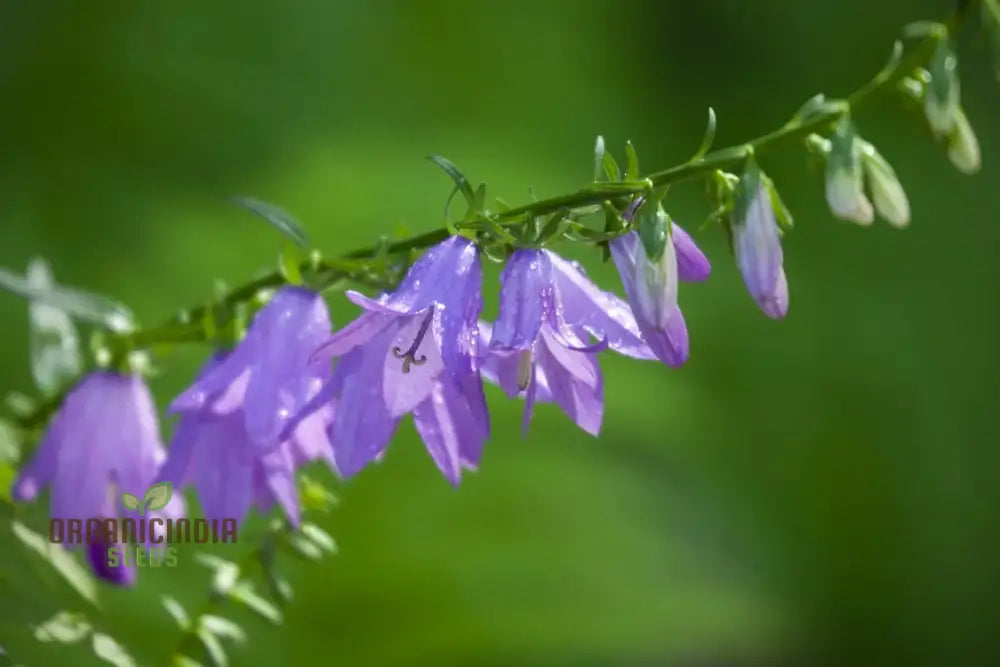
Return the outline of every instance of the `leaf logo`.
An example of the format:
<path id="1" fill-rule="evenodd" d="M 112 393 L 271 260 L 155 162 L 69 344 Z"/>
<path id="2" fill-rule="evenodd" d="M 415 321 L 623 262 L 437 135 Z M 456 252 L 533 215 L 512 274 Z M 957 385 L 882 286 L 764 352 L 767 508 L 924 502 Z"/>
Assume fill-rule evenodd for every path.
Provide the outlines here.
<path id="1" fill-rule="evenodd" d="M 172 483 L 164 481 L 153 485 L 146 492 L 141 500 L 134 495 L 129 493 L 122 493 L 122 503 L 126 509 L 137 511 L 140 516 L 144 516 L 147 510 L 159 510 L 164 508 L 168 503 L 172 496 Z"/>

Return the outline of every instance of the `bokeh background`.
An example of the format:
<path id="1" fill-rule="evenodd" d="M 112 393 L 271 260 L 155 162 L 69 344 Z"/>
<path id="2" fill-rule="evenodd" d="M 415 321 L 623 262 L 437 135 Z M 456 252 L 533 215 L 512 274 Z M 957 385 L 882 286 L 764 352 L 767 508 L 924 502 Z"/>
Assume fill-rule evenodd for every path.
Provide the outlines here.
<path id="1" fill-rule="evenodd" d="M 914 207 L 911 229 L 859 228 L 832 220 L 823 203 L 821 174 L 796 150 L 762 159 L 798 222 L 785 244 L 792 305 L 786 322 L 769 322 L 746 296 L 720 229 L 696 236 L 715 264 L 711 281 L 682 288 L 681 299 L 692 337 L 692 359 L 681 371 L 609 356 L 605 360 L 607 410 L 601 437 L 585 436 L 551 405 L 538 409 L 529 437 L 519 436 L 520 405 L 490 390 L 494 429 L 481 469 L 454 490 L 436 471 L 407 423 L 382 463 L 335 487 L 342 503 L 322 524 L 339 540 L 340 554 L 319 565 L 281 562 L 297 593 L 280 631 L 237 608 L 229 611 L 251 633 L 248 644 L 231 650 L 236 665 L 623 665 L 1000 664 L 1000 432 L 996 414 L 1000 375 L 1000 201 L 997 196 L 1000 93 L 982 39 L 966 39 L 960 48 L 964 103 L 983 146 L 984 170 L 972 179 L 957 174 L 916 116 L 887 99 L 857 119 L 860 130 L 895 165 Z M 776 128 L 811 94 L 844 95 L 879 69 L 904 22 L 947 15 L 951 3 L 940 0 L 549 2 L 199 2 L 11 0 L 0 5 L 0 266 L 21 271 L 34 255 L 49 258 L 59 281 L 108 294 L 129 304 L 147 325 L 210 297 L 215 278 L 235 284 L 274 264 L 282 239 L 225 197 L 244 193 L 284 206 L 306 225 L 316 246 L 331 254 L 359 247 L 404 225 L 415 233 L 439 226 L 450 183 L 423 156 L 442 153 L 511 204 L 574 189 L 590 178 L 593 137 L 601 132 L 615 152 L 631 138 L 647 171 L 685 160 L 700 141 L 707 105 L 720 115 L 718 147 Z M 179 634 L 157 600 L 167 592 L 193 608 L 206 598 L 208 575 L 185 550 L 178 569 L 145 573 L 136 591 L 103 590 L 103 614 L 51 592 L 3 606 L 0 637 L 18 664 L 91 664 L 89 651 L 38 646 L 17 633 L 62 608 L 85 610 L 144 664 L 157 664 Z M 0 391 L 30 391 L 25 304 L 0 293 Z M 206 350 L 182 350 L 152 383 L 162 405 L 190 379 Z M 694 230 L 709 210 L 699 185 L 678 187 L 667 200 L 673 216 Z M 612 289 L 614 272 L 595 252 L 581 255 L 593 277 Z M 333 318 L 341 325 L 354 314 L 341 295 L 330 295 Z M 6 579 L 20 578 L 10 546 L 0 554 Z"/>

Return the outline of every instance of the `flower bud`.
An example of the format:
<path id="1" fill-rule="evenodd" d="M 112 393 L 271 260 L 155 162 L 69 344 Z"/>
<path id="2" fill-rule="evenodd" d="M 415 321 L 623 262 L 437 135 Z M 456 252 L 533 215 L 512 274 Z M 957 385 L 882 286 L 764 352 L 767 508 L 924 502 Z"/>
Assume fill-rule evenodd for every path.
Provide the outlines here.
<path id="1" fill-rule="evenodd" d="M 981 166 L 981 156 L 978 140 L 963 110 L 959 106 L 955 116 L 955 123 L 948 138 L 948 157 L 957 169 L 964 173 L 969 174 L 978 172 Z"/>
<path id="2" fill-rule="evenodd" d="M 907 226 L 910 221 L 910 206 L 905 192 L 892 167 L 878 152 L 872 144 L 859 140 L 861 160 L 868 182 L 875 208 L 880 216 L 894 226 L 900 228 Z"/>
<path id="3" fill-rule="evenodd" d="M 960 86 L 957 70 L 957 59 L 949 44 L 947 39 L 942 39 L 938 44 L 929 66 L 930 81 L 926 88 L 924 99 L 924 109 L 928 123 L 935 134 L 940 136 L 949 134 L 955 125 L 960 107 Z"/>
<path id="4" fill-rule="evenodd" d="M 831 210 L 836 217 L 863 225 L 870 225 L 874 219 L 874 208 L 864 193 L 862 168 L 860 163 L 855 133 L 849 119 L 843 118 L 831 139 L 830 150 L 826 168 L 826 198 Z"/>
<path id="5" fill-rule="evenodd" d="M 783 268 L 783 253 L 771 198 L 755 165 L 751 164 L 741 181 L 739 193 L 730 228 L 733 251 L 748 290 L 763 312 L 771 318 L 780 319 L 786 315 L 789 303 L 787 282 Z"/>

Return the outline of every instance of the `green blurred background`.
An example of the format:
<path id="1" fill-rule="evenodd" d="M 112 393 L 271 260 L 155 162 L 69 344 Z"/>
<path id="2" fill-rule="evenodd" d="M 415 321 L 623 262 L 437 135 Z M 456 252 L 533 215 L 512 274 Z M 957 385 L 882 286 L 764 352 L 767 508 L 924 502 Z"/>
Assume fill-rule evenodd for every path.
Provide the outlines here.
<path id="1" fill-rule="evenodd" d="M 322 524 L 336 536 L 342 552 L 322 564 L 281 563 L 297 592 L 280 631 L 236 608 L 251 640 L 232 652 L 234 664 L 449 665 L 621 665 L 1000 664 L 1000 457 L 998 453 L 1000 202 L 996 195 L 999 93 L 981 38 L 961 46 L 964 104 L 983 145 L 984 169 L 976 178 L 959 177 L 915 116 L 888 100 L 857 119 L 860 130 L 896 166 L 915 210 L 909 231 L 835 223 L 823 205 L 821 176 L 798 150 L 762 159 L 798 222 L 784 244 L 792 305 L 786 322 L 769 322 L 747 297 L 718 228 L 696 236 L 715 264 L 711 281 L 681 289 L 692 340 L 692 359 L 681 371 L 609 356 L 605 360 L 607 403 L 603 434 L 593 440 L 550 405 L 539 409 L 527 440 L 519 432 L 521 406 L 490 390 L 494 432 L 481 467 L 455 491 L 436 471 L 407 423 L 383 463 L 336 487 L 342 505 Z M 681 162 L 698 146 L 708 104 L 719 112 L 719 147 L 771 130 L 814 93 L 845 94 L 880 68 L 902 23 L 945 16 L 952 4 L 942 0 L 547 2 L 203 2 L 7 0 L 0 9 L 0 265 L 20 271 L 37 254 L 49 258 L 60 282 L 107 293 L 131 305 L 147 325 L 211 297 L 214 279 L 237 283 L 274 264 L 280 237 L 224 198 L 245 193 L 285 207 L 307 226 L 316 245 L 330 253 L 352 250 L 403 224 L 416 233 L 440 225 L 449 183 L 423 156 L 442 153 L 511 204 L 576 188 L 590 177 L 593 136 L 602 132 L 615 152 L 631 138 L 647 171 Z M 184 551 L 178 570 L 144 573 L 137 591 L 103 590 L 106 614 L 93 617 L 146 665 L 163 656 L 179 634 L 157 601 L 167 591 L 192 608 L 206 597 L 208 574 Z M 40 596 L 29 608 L 9 604 L 0 639 L 25 664 L 90 664 L 89 652 L 18 642 L 13 629 L 81 601 Z M 2 391 L 29 390 L 26 307 L 18 298 L 0 295 Z M 153 384 L 162 405 L 188 381 L 206 352 L 184 350 Z M 693 231 L 708 211 L 699 186 L 684 186 L 670 195 L 669 210 Z M 611 289 L 614 271 L 593 253 L 582 256 L 592 276 Z M 337 325 L 354 314 L 336 294 L 330 302 Z"/>

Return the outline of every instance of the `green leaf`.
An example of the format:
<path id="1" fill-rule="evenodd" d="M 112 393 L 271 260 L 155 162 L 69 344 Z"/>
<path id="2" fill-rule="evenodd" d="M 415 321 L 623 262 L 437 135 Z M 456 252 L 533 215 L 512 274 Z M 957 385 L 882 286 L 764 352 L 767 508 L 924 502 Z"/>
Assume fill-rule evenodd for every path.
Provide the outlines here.
<path id="1" fill-rule="evenodd" d="M 228 664 L 228 658 L 224 648 L 218 638 L 209 631 L 203 627 L 199 627 L 196 631 L 195 634 L 201 642 L 205 648 L 209 658 L 215 667 L 226 667 Z"/>
<path id="2" fill-rule="evenodd" d="M 264 569 L 267 584 L 271 595 L 283 604 L 290 602 L 293 597 L 293 590 L 289 582 L 282 577 L 275 571 L 273 567 L 267 567 Z"/>
<path id="3" fill-rule="evenodd" d="M 183 654 L 175 654 L 172 661 L 173 667 L 203 667 L 203 664 Z"/>
<path id="4" fill-rule="evenodd" d="M 256 593 L 250 583 L 245 581 L 241 581 L 230 589 L 228 593 L 228 597 L 243 604 L 251 610 L 275 624 L 281 624 L 282 620 L 282 615 L 280 610 L 273 604 Z"/>
<path id="5" fill-rule="evenodd" d="M 567 218 L 567 211 L 563 210 L 551 215 L 538 232 L 537 237 L 538 243 L 543 244 L 555 238 L 561 234 L 564 227 L 564 223 Z"/>
<path id="6" fill-rule="evenodd" d="M 596 138 L 594 148 L 594 161 L 593 180 L 596 181 L 600 180 L 603 170 L 604 158 L 606 150 L 603 136 L 599 135 Z"/>
<path id="7" fill-rule="evenodd" d="M 212 590 L 221 595 L 227 595 L 236 584 L 241 570 L 237 564 L 217 557 L 210 554 L 199 553 L 195 555 L 195 561 L 213 570 L 214 574 L 212 582 Z"/>
<path id="8" fill-rule="evenodd" d="M 117 332 L 126 331 L 134 328 L 134 319 L 132 313 L 124 306 L 106 297 L 84 291 L 58 286 L 41 289 L 31 285 L 27 279 L 6 269 L 0 268 L 0 287 L 29 300 L 44 304 L 78 318 L 89 321 Z"/>
<path id="9" fill-rule="evenodd" d="M 46 394 L 54 394 L 69 380 L 79 375 L 82 365 L 78 335 L 70 317 L 63 311 L 41 302 L 34 301 L 29 304 L 29 346 L 31 361 L 31 370 L 37 386 Z M 43 259 L 35 258 L 28 266 L 26 277 L 27 284 L 33 289 L 44 292 L 54 287 L 54 282 L 50 268 Z"/>
<path id="10" fill-rule="evenodd" d="M 602 167 L 606 180 L 613 182 L 619 181 L 621 177 L 619 168 L 614 158 L 610 152 L 605 152 L 602 157 Z"/>
<path id="11" fill-rule="evenodd" d="M 304 523 L 299 527 L 299 532 L 305 537 L 317 546 L 328 553 L 333 554 L 337 552 L 336 542 L 332 536 L 314 523 Z"/>
<path id="12" fill-rule="evenodd" d="M 639 177 L 639 166 L 637 154 L 631 141 L 626 141 L 626 146 L 627 164 L 625 174 L 625 180 L 637 180 Z"/>
<path id="13" fill-rule="evenodd" d="M 180 603 L 172 597 L 165 596 L 160 600 L 167 611 L 174 619 L 182 630 L 187 630 L 190 626 L 190 619 L 186 611 Z"/>
<path id="14" fill-rule="evenodd" d="M 37 641 L 45 643 L 75 643 L 85 638 L 91 632 L 91 626 L 84 615 L 65 611 L 59 611 L 51 618 L 34 628 L 33 636 Z"/>
<path id="15" fill-rule="evenodd" d="M 210 614 L 201 616 L 199 620 L 200 627 L 217 637 L 226 639 L 230 639 L 238 643 L 242 643 L 246 641 L 246 634 L 238 624 L 226 618 Z"/>
<path id="16" fill-rule="evenodd" d="M 339 499 L 321 483 L 310 477 L 302 475 L 299 481 L 299 493 L 303 506 L 306 511 L 314 511 L 329 512 L 337 503 Z"/>
<path id="17" fill-rule="evenodd" d="M 480 183 L 473 195 L 473 199 L 469 206 L 466 216 L 466 220 L 471 220 L 477 215 L 484 213 L 485 209 L 486 183 Z"/>
<path id="18" fill-rule="evenodd" d="M 301 557 L 306 560 L 315 561 L 320 561 L 323 557 L 323 549 L 306 537 L 300 534 L 291 534 L 285 539 L 284 543 L 291 549 L 292 553 Z"/>
<path id="19" fill-rule="evenodd" d="M 308 244 L 308 239 L 302 227 L 292 215 L 273 205 L 253 198 L 242 196 L 232 197 L 232 202 L 259 216 L 299 246 L 305 248 Z"/>
<path id="20" fill-rule="evenodd" d="M 781 198 L 779 193 L 771 178 L 762 173 L 761 178 L 767 192 L 779 226 L 785 231 L 789 231 L 793 228 L 794 222 L 792 215 Z"/>
<path id="21" fill-rule="evenodd" d="M 122 501 L 122 505 L 127 509 L 133 511 L 137 511 L 139 507 L 139 499 L 134 495 L 130 493 L 122 493 L 121 499 Z"/>
<path id="22" fill-rule="evenodd" d="M 52 543 L 42 536 L 17 521 L 11 521 L 12 532 L 26 547 L 40 556 L 54 568 L 59 575 L 63 577 L 82 597 L 95 606 L 99 606 L 96 582 L 84 566 L 79 563 L 71 554 L 60 546 Z"/>
<path id="23" fill-rule="evenodd" d="M 96 656 L 116 667 L 135 667 L 136 663 L 120 644 L 111 637 L 102 633 L 95 633 L 92 637 L 92 647 Z"/>
<path id="24" fill-rule="evenodd" d="M 147 510 L 161 510 L 168 504 L 172 496 L 172 483 L 167 481 L 154 484 L 148 489 L 143 497 L 142 502 Z"/>
<path id="25" fill-rule="evenodd" d="M 692 158 L 692 161 L 698 160 L 705 156 L 714 142 L 717 126 L 717 119 L 716 114 L 713 108 L 709 106 L 708 111 L 708 120 L 701 144 Z"/>
<path id="26" fill-rule="evenodd" d="M 668 238 L 668 219 L 659 202 L 652 200 L 646 200 L 636 215 L 638 232 L 647 256 L 654 263 L 662 257 Z"/>
<path id="27" fill-rule="evenodd" d="M 288 243 L 283 248 L 279 260 L 279 271 L 286 282 L 292 285 L 299 285 L 303 284 L 303 278 L 301 273 L 300 266 L 302 259 L 298 246 Z"/>
<path id="28" fill-rule="evenodd" d="M 982 0 L 982 19 L 984 28 L 990 40 L 993 51 L 993 68 L 997 79 L 1000 80 L 1000 0 Z"/>
<path id="29" fill-rule="evenodd" d="M 468 180 L 460 170 L 452 162 L 441 156 L 435 155 L 431 155 L 426 158 L 431 161 L 445 172 L 454 181 L 456 191 L 461 192 L 466 201 L 467 205 L 472 206 L 475 198 L 475 195 Z"/>

